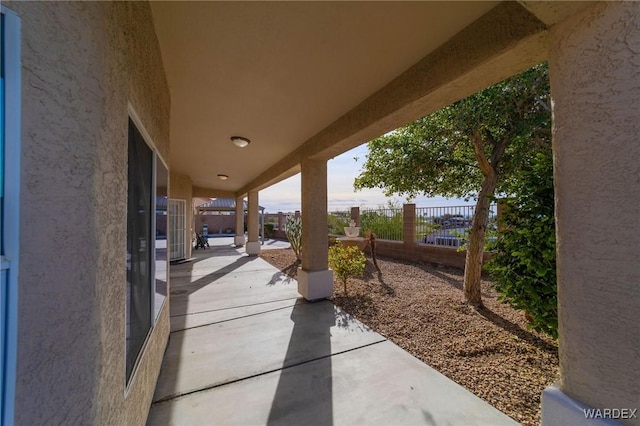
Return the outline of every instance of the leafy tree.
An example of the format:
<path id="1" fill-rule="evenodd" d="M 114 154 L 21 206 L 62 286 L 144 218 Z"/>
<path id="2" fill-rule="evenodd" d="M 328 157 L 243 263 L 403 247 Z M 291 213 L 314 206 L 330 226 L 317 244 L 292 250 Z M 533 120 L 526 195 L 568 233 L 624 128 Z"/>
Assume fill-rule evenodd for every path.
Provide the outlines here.
<path id="1" fill-rule="evenodd" d="M 464 292 L 467 302 L 476 307 L 482 307 L 480 288 L 483 249 L 491 199 L 496 192 L 506 192 L 515 174 L 536 151 L 550 151 L 551 131 L 551 114 L 547 65 L 541 64 L 396 130 L 369 143 L 369 151 L 362 171 L 353 184 L 356 189 L 377 187 L 383 189 L 386 195 L 403 194 L 413 197 L 419 194 L 469 198 L 478 197 L 467 249 L 464 278 Z"/>
<path id="2" fill-rule="evenodd" d="M 533 329 L 544 332 L 556 338 L 558 325 L 557 300 L 554 206 L 553 165 L 551 156 L 538 154 L 514 182 L 513 193 L 518 196 L 504 200 L 506 210 L 502 219 L 502 230 L 499 238 L 494 247 L 495 254 L 487 265 L 501 299 L 518 309 L 525 310 Z"/>

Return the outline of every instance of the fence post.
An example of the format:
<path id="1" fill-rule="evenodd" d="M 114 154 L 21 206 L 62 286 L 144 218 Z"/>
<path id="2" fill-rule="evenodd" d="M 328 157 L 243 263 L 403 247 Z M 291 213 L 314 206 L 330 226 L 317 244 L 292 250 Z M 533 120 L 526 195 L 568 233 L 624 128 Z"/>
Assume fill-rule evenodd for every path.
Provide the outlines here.
<path id="1" fill-rule="evenodd" d="M 298 210 L 297 209 L 294 213 L 294 216 L 296 219 L 300 217 L 301 216 L 301 212 Z"/>
<path id="2" fill-rule="evenodd" d="M 410 248 L 416 245 L 416 204 L 403 204 L 403 241 L 406 248 Z"/>
<path id="3" fill-rule="evenodd" d="M 351 221 L 352 219 L 355 223 L 355 226 L 359 227 L 360 225 L 360 211 L 359 207 L 352 207 L 351 210 Z"/>
<path id="4" fill-rule="evenodd" d="M 278 231 L 283 231 L 284 220 L 284 216 L 282 212 L 278 212 L 278 217 L 277 221 L 278 225 Z"/>

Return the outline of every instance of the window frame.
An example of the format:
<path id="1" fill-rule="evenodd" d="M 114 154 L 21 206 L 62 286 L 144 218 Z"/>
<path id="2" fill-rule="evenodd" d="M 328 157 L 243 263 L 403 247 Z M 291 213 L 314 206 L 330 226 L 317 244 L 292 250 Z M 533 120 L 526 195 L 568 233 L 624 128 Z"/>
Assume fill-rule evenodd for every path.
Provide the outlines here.
<path id="1" fill-rule="evenodd" d="M 13 424 L 14 420 L 17 353 L 19 259 L 20 243 L 19 235 L 20 223 L 20 204 L 21 110 L 21 38 L 20 40 L 21 24 L 19 16 L 0 4 L 0 13 L 3 17 L 2 47 L 4 59 L 4 96 L 0 102 L 4 102 L 3 109 L 4 174 L 3 183 L 4 189 L 2 211 L 4 224 L 1 235 L 3 251 L 0 255 L 1 271 L 7 271 L 6 282 L 2 289 L 1 315 L 0 326 L 2 366 L 0 364 L 0 424 Z"/>
<path id="2" fill-rule="evenodd" d="M 128 103 L 127 129 L 130 120 L 136 128 L 151 151 L 152 153 L 152 178 L 150 184 L 153 192 L 151 206 L 151 228 L 150 249 L 151 253 L 150 290 L 150 311 L 151 319 L 150 326 L 142 345 L 137 355 L 132 368 L 131 374 L 127 379 L 127 373 L 126 369 L 127 361 L 127 328 L 126 319 L 128 315 L 126 299 L 127 295 L 125 293 L 125 299 L 124 310 L 125 320 L 124 363 L 125 398 L 128 395 L 136 378 L 141 360 L 146 350 L 151 336 L 157 323 L 159 315 L 155 315 L 156 309 L 156 303 L 155 299 L 156 289 L 155 276 L 156 278 L 156 240 L 155 236 L 156 222 L 156 178 L 158 161 L 167 169 L 167 184 L 170 180 L 169 174 L 170 172 L 167 163 L 162 156 L 132 105 Z M 164 299 L 160 307 L 157 311 L 161 312 L 168 299 L 168 295 Z M 167 265 L 166 272 L 167 287 L 168 289 L 169 270 Z M 125 253 L 126 251 L 126 239 L 125 241 Z M 127 168 L 128 166 L 128 156 L 127 158 Z M 168 187 L 166 192 L 169 193 Z"/>

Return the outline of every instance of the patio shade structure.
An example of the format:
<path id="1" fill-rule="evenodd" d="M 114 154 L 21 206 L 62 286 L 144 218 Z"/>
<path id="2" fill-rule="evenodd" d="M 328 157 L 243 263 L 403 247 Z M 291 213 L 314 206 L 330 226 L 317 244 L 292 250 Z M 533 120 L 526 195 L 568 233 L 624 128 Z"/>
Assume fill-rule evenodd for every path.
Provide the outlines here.
<path id="1" fill-rule="evenodd" d="M 228 198 L 216 198 L 195 207 L 198 213 L 205 212 L 236 212 L 236 199 Z M 257 206 L 260 213 L 261 243 L 264 244 L 264 215 L 265 207 L 261 206 Z M 243 198 L 242 209 L 245 214 L 248 210 L 248 203 Z M 238 231 L 236 229 L 236 235 L 238 235 Z"/>
<path id="2" fill-rule="evenodd" d="M 543 421 L 548 424 L 582 424 L 585 408 L 637 408 L 640 397 L 640 359 L 638 355 L 640 258 L 640 222 L 640 156 L 638 108 L 640 97 L 640 2 L 491 1 L 445 2 L 57 2 L 5 0 L 1 3 L 2 101 L 2 195 L 0 324 L 2 424 L 144 424 L 169 334 L 171 283 L 167 281 L 168 297 L 150 322 L 148 306 L 157 258 L 148 231 L 157 210 L 153 198 L 159 169 L 169 171 L 168 197 L 191 208 L 193 197 L 236 199 L 236 218 L 243 217 L 246 198 L 248 236 L 235 236 L 249 255 L 259 254 L 259 190 L 301 172 L 302 258 L 298 292 L 308 300 L 330 297 L 333 279 L 327 260 L 327 160 L 543 61 L 548 61 L 553 105 L 553 141 L 555 176 L 560 373 L 558 385 L 544 393 Z M 128 323 L 142 320 L 139 351 L 126 352 Z M 243 148 L 231 142 L 233 135 L 252 141 Z M 185 214 L 185 234 L 192 228 L 193 214 Z M 138 180 L 140 201 L 128 196 Z M 639 425 L 639 419 L 619 418 L 624 425 Z M 128 279 L 134 269 L 141 276 L 134 286 Z M 132 155 L 133 140 L 138 140 L 139 157 Z"/>

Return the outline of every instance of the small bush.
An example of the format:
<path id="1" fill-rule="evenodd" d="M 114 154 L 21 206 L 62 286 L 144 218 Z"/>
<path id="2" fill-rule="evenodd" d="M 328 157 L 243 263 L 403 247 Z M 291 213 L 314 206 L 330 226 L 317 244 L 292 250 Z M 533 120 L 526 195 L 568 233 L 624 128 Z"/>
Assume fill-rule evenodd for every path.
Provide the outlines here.
<path id="1" fill-rule="evenodd" d="M 301 217 L 289 216 L 288 215 L 286 223 L 286 235 L 291 245 L 291 247 L 296 255 L 298 260 L 302 259 L 301 258 L 302 236 L 302 221 Z"/>
<path id="2" fill-rule="evenodd" d="M 334 245 L 329 248 L 329 264 L 336 275 L 342 282 L 344 286 L 344 293 L 347 294 L 347 281 L 349 277 L 361 276 L 364 272 L 366 261 L 364 253 L 356 246 L 352 246 L 344 247 L 340 245 Z"/>
<path id="3" fill-rule="evenodd" d="M 264 226 L 264 233 L 266 238 L 272 238 L 274 234 L 274 224 L 272 223 L 265 223 Z"/>
<path id="4" fill-rule="evenodd" d="M 486 266 L 502 299 L 515 308 L 524 310 L 530 319 L 531 328 L 557 338 L 558 328 L 556 268 L 556 248 L 554 214 L 553 168 L 551 155 L 539 154 L 532 162 L 531 166 L 523 171 L 514 191 L 516 197 L 506 201 L 506 211 L 503 218 L 503 230 L 495 246 L 495 254 Z"/>
<path id="5" fill-rule="evenodd" d="M 328 222 L 328 230 L 329 234 L 340 235 L 344 235 L 344 227 L 349 226 L 349 222 L 350 218 L 346 217 L 336 214 L 329 213 L 327 216 Z"/>

